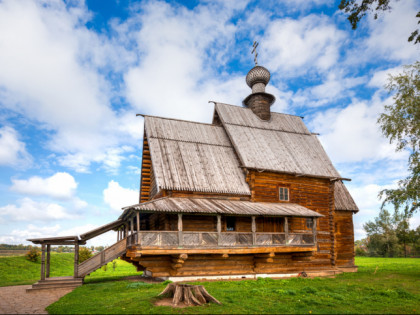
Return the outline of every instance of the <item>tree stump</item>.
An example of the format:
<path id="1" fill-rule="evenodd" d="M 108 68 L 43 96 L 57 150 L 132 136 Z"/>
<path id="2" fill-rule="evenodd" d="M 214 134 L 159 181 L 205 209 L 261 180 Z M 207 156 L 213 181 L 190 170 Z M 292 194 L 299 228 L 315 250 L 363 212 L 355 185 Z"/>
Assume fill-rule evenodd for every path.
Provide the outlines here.
<path id="1" fill-rule="evenodd" d="M 218 304 L 222 304 L 220 302 L 207 292 L 205 288 L 201 285 L 192 285 L 176 283 L 170 283 L 159 295 L 159 296 L 167 294 L 173 297 L 172 302 L 173 305 L 176 306 L 183 301 L 186 305 L 190 306 L 195 305 L 201 305 L 205 304 L 209 302 L 213 302 Z"/>

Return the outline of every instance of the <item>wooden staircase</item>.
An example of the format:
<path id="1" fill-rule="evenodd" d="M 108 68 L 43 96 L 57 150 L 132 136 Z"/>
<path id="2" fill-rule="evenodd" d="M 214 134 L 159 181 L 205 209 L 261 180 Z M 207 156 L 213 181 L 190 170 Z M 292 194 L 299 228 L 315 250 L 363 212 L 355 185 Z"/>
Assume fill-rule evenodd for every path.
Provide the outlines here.
<path id="1" fill-rule="evenodd" d="M 82 278 L 94 271 L 100 268 L 104 265 L 110 262 L 126 253 L 126 237 L 110 247 L 107 248 L 101 252 L 78 265 L 78 278 Z"/>
<path id="2" fill-rule="evenodd" d="M 70 277 L 55 277 L 47 278 L 44 280 L 40 280 L 36 283 L 32 285 L 33 286 L 25 291 L 29 292 L 34 291 L 36 290 L 53 289 L 60 289 L 69 288 L 73 289 L 83 284 L 83 279 L 81 278 L 75 278 L 72 276 L 68 276 Z"/>

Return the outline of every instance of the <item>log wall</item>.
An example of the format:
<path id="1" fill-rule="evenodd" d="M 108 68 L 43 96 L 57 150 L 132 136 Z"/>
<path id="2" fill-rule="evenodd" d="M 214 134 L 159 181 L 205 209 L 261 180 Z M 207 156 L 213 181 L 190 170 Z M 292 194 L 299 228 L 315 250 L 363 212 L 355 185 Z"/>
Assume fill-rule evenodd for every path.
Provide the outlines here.
<path id="1" fill-rule="evenodd" d="M 152 179 L 152 165 L 150 152 L 148 143 L 145 132 L 144 130 L 143 148 L 142 159 L 141 177 L 140 188 L 140 203 L 148 201 L 152 195 L 156 194 L 157 190 L 156 184 L 153 176 Z M 153 178 L 153 183 L 151 182 Z"/>
<path id="2" fill-rule="evenodd" d="M 352 215 L 353 215 L 351 211 L 335 211 L 335 226 L 336 244 L 335 242 L 336 250 L 336 262 L 337 266 L 350 267 L 354 266 L 354 233 Z"/>

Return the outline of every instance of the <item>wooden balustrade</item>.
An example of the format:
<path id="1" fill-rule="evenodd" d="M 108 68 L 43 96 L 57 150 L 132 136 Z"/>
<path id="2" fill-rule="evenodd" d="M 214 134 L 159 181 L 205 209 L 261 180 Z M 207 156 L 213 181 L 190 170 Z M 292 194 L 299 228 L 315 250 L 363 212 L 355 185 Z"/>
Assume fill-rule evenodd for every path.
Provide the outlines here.
<path id="1" fill-rule="evenodd" d="M 180 234 L 179 231 L 142 231 L 129 236 L 127 244 L 135 245 L 140 234 L 142 248 L 153 247 L 165 247 L 169 248 L 180 247 L 233 247 L 253 247 L 276 246 L 296 246 L 309 245 L 313 246 L 315 243 L 314 236 L 311 232 L 307 233 L 267 233 L 257 232 L 253 233 L 249 232 L 202 232 L 184 231 Z"/>

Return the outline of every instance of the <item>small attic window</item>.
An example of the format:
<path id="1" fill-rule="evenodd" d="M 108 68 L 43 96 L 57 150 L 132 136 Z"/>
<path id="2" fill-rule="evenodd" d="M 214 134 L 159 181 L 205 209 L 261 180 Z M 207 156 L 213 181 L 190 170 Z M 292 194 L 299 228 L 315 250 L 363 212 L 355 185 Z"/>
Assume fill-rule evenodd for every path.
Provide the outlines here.
<path id="1" fill-rule="evenodd" d="M 313 224 L 314 224 L 313 218 L 307 218 L 306 221 L 306 227 L 307 229 L 311 229 L 313 228 Z"/>
<path id="2" fill-rule="evenodd" d="M 289 201 L 289 188 L 284 187 L 280 187 L 279 190 L 279 200 L 284 201 Z"/>

